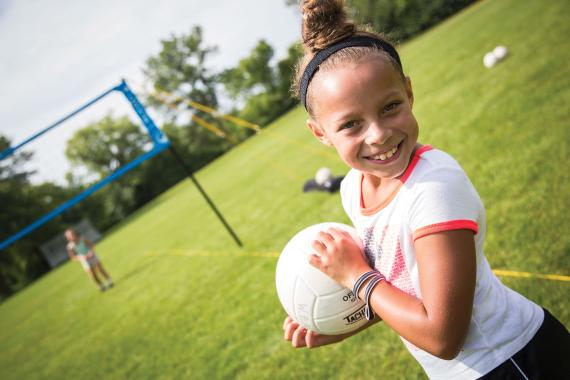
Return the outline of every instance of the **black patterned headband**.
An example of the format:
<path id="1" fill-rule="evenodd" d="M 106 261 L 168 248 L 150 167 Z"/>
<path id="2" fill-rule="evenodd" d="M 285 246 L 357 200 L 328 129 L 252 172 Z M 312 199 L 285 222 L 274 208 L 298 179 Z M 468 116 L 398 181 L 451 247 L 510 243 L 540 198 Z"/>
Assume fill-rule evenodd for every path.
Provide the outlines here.
<path id="1" fill-rule="evenodd" d="M 333 54 L 340 50 L 350 47 L 375 47 L 389 54 L 398 64 L 401 69 L 402 65 L 398 53 L 390 43 L 380 39 L 368 36 L 352 36 L 337 42 L 330 46 L 316 53 L 304 70 L 300 84 L 300 97 L 303 104 L 307 109 L 306 99 L 308 86 L 312 78 L 319 68 L 322 63 Z"/>

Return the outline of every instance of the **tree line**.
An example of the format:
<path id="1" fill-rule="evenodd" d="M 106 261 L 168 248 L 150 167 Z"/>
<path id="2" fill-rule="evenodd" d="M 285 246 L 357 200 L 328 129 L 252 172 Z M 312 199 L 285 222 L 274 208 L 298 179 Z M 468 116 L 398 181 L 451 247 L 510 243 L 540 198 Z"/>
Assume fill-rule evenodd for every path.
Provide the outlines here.
<path id="1" fill-rule="evenodd" d="M 201 26 L 193 26 L 187 34 L 173 35 L 161 41 L 160 51 L 146 60 L 142 74 L 152 90 L 142 95 L 145 104 L 159 112 L 163 120 L 162 129 L 191 170 L 196 171 L 251 136 L 255 132 L 208 113 L 199 112 L 186 101 L 190 100 L 217 109 L 222 98 L 231 101 L 232 108 L 228 113 L 263 127 L 298 104 L 289 92 L 290 82 L 295 63 L 302 54 L 300 44 L 292 44 L 282 59 L 276 59 L 274 49 L 264 40 L 260 40 L 250 52 L 233 67 L 217 72 L 210 72 L 209 59 L 218 49 L 214 46 L 205 46 Z M 66 185 L 50 183 L 35 184 L 31 182 L 32 173 L 25 166 L 34 157 L 30 151 L 22 150 L 0 162 L 0 241 L 4 240 L 65 201 L 149 149 L 150 140 L 145 131 L 127 117 L 107 115 L 77 131 L 66 144 L 65 154 L 76 170 L 66 173 Z M 102 189 L 4 250 L 0 252 L 0 301 L 18 291 L 50 269 L 40 253 L 39 246 L 72 224 L 86 217 L 99 231 L 106 231 L 130 214 L 184 178 L 185 174 L 168 153 L 161 153 Z M 467 5 L 468 0 L 439 0 L 421 3 L 417 0 L 350 0 L 349 4 L 360 22 L 371 23 L 377 30 L 387 31 L 392 40 L 404 41 Z M 12 141 L 0 134 L 0 151 L 10 147 Z M 286 0 L 289 4 L 298 2 Z"/>

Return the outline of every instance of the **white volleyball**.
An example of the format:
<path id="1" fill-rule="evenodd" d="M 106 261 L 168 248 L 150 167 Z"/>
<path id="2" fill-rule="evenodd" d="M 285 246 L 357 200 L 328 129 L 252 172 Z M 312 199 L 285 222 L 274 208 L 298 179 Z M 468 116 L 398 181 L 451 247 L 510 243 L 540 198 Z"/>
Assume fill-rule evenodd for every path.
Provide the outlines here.
<path id="1" fill-rule="evenodd" d="M 356 297 L 351 290 L 342 286 L 308 263 L 308 256 L 315 252 L 311 245 L 320 231 L 324 231 L 331 227 L 336 227 L 350 232 L 352 237 L 360 246 L 363 253 L 363 246 L 354 228 L 344 224 L 328 222 L 314 225 L 304 229 L 298 233 L 287 243 L 278 260 L 276 271 L 276 286 L 279 299 L 287 314 L 303 327 L 322 334 L 331 335 L 343 334 L 357 329 L 366 323 L 364 308 L 364 303 Z"/>

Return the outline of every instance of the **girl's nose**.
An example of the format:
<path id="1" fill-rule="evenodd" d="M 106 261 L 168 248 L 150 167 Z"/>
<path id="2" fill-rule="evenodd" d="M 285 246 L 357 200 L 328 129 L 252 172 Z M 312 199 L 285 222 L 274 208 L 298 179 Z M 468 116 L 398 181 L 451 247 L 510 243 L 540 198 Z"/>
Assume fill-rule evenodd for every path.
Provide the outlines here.
<path id="1" fill-rule="evenodd" d="M 374 122 L 369 124 L 366 131 L 365 142 L 369 145 L 384 145 L 389 139 L 392 135 L 391 129 L 384 127 L 377 122 Z"/>

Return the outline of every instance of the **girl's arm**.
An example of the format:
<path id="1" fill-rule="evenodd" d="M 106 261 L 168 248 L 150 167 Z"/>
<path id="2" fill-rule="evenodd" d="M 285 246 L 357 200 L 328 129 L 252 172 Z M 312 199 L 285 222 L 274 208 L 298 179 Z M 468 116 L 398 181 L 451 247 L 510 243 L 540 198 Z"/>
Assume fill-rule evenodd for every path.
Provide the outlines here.
<path id="1" fill-rule="evenodd" d="M 94 244 L 89 240 L 85 238 L 83 238 L 83 239 L 85 243 L 89 249 L 88 255 L 90 256 L 94 255 Z"/>
<path id="2" fill-rule="evenodd" d="M 385 281 L 380 282 L 374 289 L 371 296 L 371 307 L 387 324 L 401 336 L 416 346 L 443 359 L 452 359 L 459 353 L 467 334 L 472 310 L 476 273 L 475 246 L 472 230 L 452 230 L 425 236 L 415 241 L 420 285 L 422 296 L 421 300 L 398 289 Z M 352 288 L 359 276 L 370 269 L 352 239 L 340 230 L 332 229 L 319 234 L 318 239 L 313 245 L 318 254 L 310 257 L 311 264 L 348 288 Z M 364 285 L 359 294 L 360 299 L 364 296 Z"/>
<path id="3" fill-rule="evenodd" d="M 75 261 L 77 260 L 77 256 L 75 254 L 73 250 L 69 249 L 67 249 L 68 255 L 71 261 Z"/>

